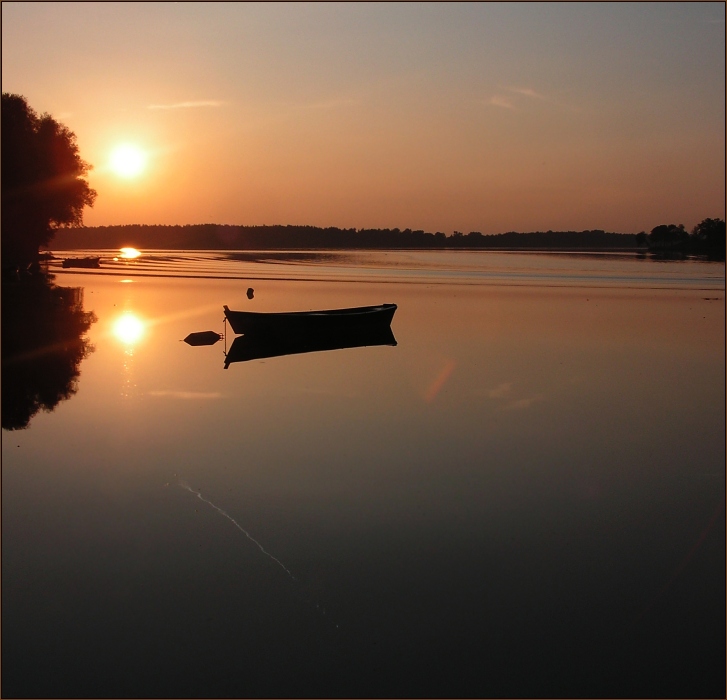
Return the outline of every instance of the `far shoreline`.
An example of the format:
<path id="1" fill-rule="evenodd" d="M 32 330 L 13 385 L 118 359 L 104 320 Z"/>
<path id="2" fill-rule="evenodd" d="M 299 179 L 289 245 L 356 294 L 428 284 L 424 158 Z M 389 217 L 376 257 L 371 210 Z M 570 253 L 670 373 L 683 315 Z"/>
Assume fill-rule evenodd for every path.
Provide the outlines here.
<path id="1" fill-rule="evenodd" d="M 705 245 L 694 236 L 687 235 L 670 240 L 656 240 L 654 235 L 612 232 L 602 230 L 509 232 L 488 235 L 474 230 L 466 234 L 456 231 L 451 235 L 407 229 L 365 229 L 287 225 L 253 226 L 206 224 L 172 225 L 132 225 L 58 228 L 44 249 L 59 251 L 117 249 L 130 246 L 142 250 L 191 250 L 252 252 L 257 251 L 355 251 L 417 251 L 437 250 L 564 253 L 627 253 L 677 259 L 695 256 L 724 260 L 724 248 Z"/>

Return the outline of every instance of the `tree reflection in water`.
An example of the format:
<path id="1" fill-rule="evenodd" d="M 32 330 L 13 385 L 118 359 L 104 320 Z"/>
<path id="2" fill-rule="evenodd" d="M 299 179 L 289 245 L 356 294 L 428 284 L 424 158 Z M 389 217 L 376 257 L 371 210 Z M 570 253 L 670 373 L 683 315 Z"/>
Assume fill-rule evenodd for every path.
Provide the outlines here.
<path id="1" fill-rule="evenodd" d="M 2 288 L 2 428 L 8 430 L 28 428 L 30 420 L 39 410 L 52 411 L 60 401 L 68 399 L 77 392 L 81 361 L 94 349 L 84 334 L 97 319 L 94 313 L 83 310 L 83 288 L 58 287 L 54 284 L 52 276 L 39 274 L 19 280 L 3 281 Z"/>

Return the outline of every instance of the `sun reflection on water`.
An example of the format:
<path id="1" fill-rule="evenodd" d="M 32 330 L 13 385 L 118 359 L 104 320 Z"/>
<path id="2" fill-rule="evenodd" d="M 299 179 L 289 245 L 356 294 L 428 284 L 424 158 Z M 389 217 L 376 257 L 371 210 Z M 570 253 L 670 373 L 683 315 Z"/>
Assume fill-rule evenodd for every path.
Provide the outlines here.
<path id="1" fill-rule="evenodd" d="M 124 247 L 120 249 L 120 257 L 123 259 L 133 259 L 137 258 L 141 255 L 140 251 L 132 247 Z"/>
<path id="2" fill-rule="evenodd" d="M 138 249 L 131 247 L 121 247 L 120 250 L 119 255 L 114 257 L 113 260 L 117 262 L 121 259 L 125 261 L 138 259 L 142 254 Z"/>
<path id="3" fill-rule="evenodd" d="M 131 312 L 124 312 L 113 324 L 113 333 L 115 337 L 127 346 L 132 346 L 138 342 L 144 334 L 145 330 L 145 323 L 137 316 Z"/>
<path id="4" fill-rule="evenodd" d="M 138 395 L 138 388 L 136 383 L 134 367 L 135 363 L 135 347 L 143 338 L 147 329 L 147 322 L 131 311 L 125 311 L 112 322 L 111 331 L 116 340 L 123 344 L 123 359 L 121 396 L 126 399 L 130 399 Z"/>

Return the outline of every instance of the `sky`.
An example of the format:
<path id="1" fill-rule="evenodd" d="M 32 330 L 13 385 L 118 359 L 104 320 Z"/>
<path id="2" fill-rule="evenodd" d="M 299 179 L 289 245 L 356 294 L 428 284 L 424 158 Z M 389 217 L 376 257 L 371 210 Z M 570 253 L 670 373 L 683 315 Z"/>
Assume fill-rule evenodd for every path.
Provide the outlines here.
<path id="1" fill-rule="evenodd" d="M 218 223 L 250 225 L 279 224 L 496 233 L 507 231 L 602 229 L 623 232 L 647 231 L 661 223 L 683 223 L 689 229 L 706 217 L 725 217 L 725 5 L 721 3 L 369 3 L 341 4 L 2 2 L 2 91 L 23 94 L 38 113 L 49 113 L 76 133 L 82 158 L 94 166 L 88 181 L 99 194 L 93 209 L 85 209 L 85 225 Z M 126 143 L 143 157 L 139 174 L 124 177 L 114 168 L 113 151 Z"/>

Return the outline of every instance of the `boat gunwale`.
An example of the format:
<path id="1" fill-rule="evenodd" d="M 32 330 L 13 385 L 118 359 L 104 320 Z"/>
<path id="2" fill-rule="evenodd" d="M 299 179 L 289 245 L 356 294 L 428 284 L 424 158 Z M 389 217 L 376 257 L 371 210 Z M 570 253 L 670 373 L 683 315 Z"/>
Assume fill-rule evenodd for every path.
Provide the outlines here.
<path id="1" fill-rule="evenodd" d="M 324 316 L 326 317 L 362 315 L 380 313 L 393 309 L 394 311 L 398 308 L 396 304 L 383 304 L 373 306 L 307 311 L 283 312 L 265 312 L 232 310 L 226 305 L 222 305 L 227 317 L 231 314 L 255 318 L 284 318 L 291 317 L 295 318 Z"/>
<path id="2" fill-rule="evenodd" d="M 396 304 L 383 304 L 383 305 L 312 311 L 286 312 L 270 312 L 234 311 L 223 305 L 226 320 L 235 334 L 242 334 L 260 332 L 280 332 L 284 329 L 302 329 L 307 327 L 319 329 L 330 327 L 341 327 L 379 325 L 390 325 L 397 308 Z"/>

